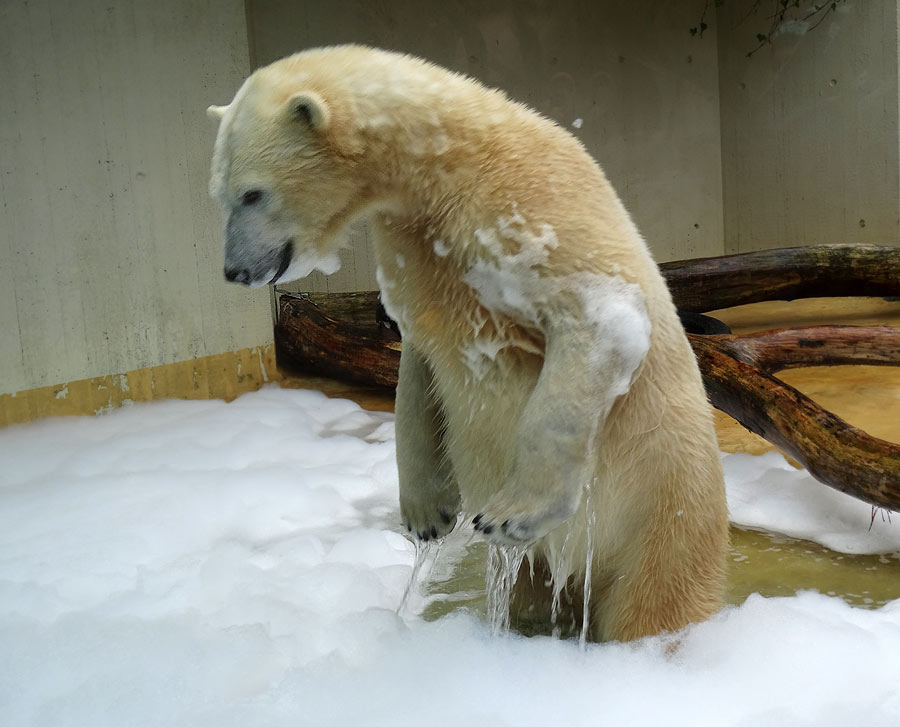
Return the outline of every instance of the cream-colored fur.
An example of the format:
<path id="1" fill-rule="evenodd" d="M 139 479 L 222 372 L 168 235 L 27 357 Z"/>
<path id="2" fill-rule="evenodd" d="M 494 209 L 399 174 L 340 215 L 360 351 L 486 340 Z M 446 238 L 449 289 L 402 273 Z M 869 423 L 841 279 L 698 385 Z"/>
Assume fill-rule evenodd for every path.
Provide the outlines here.
<path id="1" fill-rule="evenodd" d="M 397 402 L 397 448 L 402 518 L 419 538 L 441 537 L 453 527 L 460 512 L 470 513 L 484 537 L 499 544 L 527 544 L 558 581 L 582 579 L 589 542 L 592 546 L 592 628 L 595 639 L 629 639 L 676 628 L 708 616 L 719 606 L 727 533 L 724 489 L 711 413 L 694 359 L 663 280 L 644 243 L 599 167 L 569 133 L 503 94 L 420 60 L 355 45 L 303 52 L 254 72 L 228 107 L 210 109 L 220 120 L 210 189 L 228 215 L 226 270 L 228 277 L 253 286 L 298 277 L 315 268 L 332 271 L 347 223 L 365 214 L 372 219 L 382 300 L 404 334 Z"/>

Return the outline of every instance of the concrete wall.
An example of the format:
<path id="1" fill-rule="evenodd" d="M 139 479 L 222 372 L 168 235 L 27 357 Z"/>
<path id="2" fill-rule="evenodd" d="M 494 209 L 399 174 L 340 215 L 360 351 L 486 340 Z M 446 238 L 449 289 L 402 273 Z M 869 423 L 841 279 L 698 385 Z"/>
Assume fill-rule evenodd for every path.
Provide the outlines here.
<path id="1" fill-rule="evenodd" d="M 816 29 L 801 35 L 786 33 L 748 59 L 747 52 L 756 46 L 755 33 L 768 28 L 768 5 L 754 15 L 746 16 L 748 2 L 726 2 L 718 14 L 718 30 L 726 252 L 741 252 L 785 246 L 830 243 L 897 244 L 900 231 L 900 152 L 898 148 L 898 3 L 894 0 L 847 0 Z"/>
<path id="2" fill-rule="evenodd" d="M 505 89 L 573 130 L 605 168 L 660 260 L 822 242 L 897 243 L 900 232 L 900 96 L 898 90 L 898 3 L 893 0 L 849 0 L 819 28 L 804 36 L 784 35 L 748 60 L 745 55 L 766 18 L 741 18 L 750 0 L 726 2 L 703 40 L 688 36 L 701 2 L 634 0 L 444 0 L 332 0 L 217 0 L 71 0 L 7 0 L 0 4 L 0 288 L 0 408 L 14 393 L 59 385 L 61 397 L 72 382 L 202 358 L 217 368 L 219 353 L 242 352 L 227 377 L 246 375 L 246 357 L 259 357 L 259 378 L 265 379 L 267 353 L 245 351 L 272 343 L 267 294 L 222 283 L 220 220 L 205 191 L 215 127 L 204 118 L 207 104 L 228 102 L 252 67 L 306 46 L 355 41 L 416 53 Z M 340 275 L 304 281 L 308 290 L 373 289 L 374 264 L 362 225 Z M 197 391 L 204 372 L 191 368 L 186 381 Z M 41 405 L 8 419 L 18 421 L 50 410 Z M 174 383 L 165 395 L 180 395 Z"/>
<path id="3" fill-rule="evenodd" d="M 215 129 L 205 116 L 206 105 L 229 96 L 249 71 L 243 0 L 123 0 L 113 3 L 96 0 L 11 0 L 0 3 L 0 198 L 0 394 L 180 361 L 268 343 L 272 337 L 267 292 L 249 293 L 222 281 L 221 221 L 206 192 L 209 162 Z"/>
<path id="4" fill-rule="evenodd" d="M 699 43 L 686 30 L 696 22 L 699 9 L 679 0 L 559 0 L 555 2 L 527 0 L 397 0 L 387 3 L 365 0 L 333 0 L 327 3 L 284 0 L 247 0 L 251 53 L 256 66 L 311 46 L 358 42 L 413 53 L 506 90 L 512 97 L 532 105 L 576 134 L 604 167 L 660 261 L 723 253 L 723 236 L 717 64 L 714 31 Z M 330 278 L 314 275 L 298 287 L 310 291 L 374 289 L 374 264 L 363 227 L 358 228 L 341 271 Z M 572 125 L 577 118 L 584 121 L 579 129 Z"/>

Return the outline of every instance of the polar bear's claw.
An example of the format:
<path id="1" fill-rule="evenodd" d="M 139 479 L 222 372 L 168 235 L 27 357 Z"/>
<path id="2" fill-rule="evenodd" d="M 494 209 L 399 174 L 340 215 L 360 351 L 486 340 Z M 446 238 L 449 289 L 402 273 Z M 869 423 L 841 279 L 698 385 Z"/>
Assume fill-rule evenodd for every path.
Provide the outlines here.
<path id="1" fill-rule="evenodd" d="M 418 539 L 424 542 L 428 542 L 433 539 L 438 539 L 438 533 L 436 527 L 432 526 L 430 529 L 419 531 L 417 531 L 416 535 Z M 411 532 L 411 528 L 407 525 L 407 529 Z"/>
<path id="2" fill-rule="evenodd" d="M 457 522 L 458 502 L 458 497 L 453 489 L 446 489 L 438 493 L 446 502 L 438 504 L 424 497 L 412 497 L 402 498 L 401 507 L 402 523 L 407 532 L 424 542 L 443 537 L 452 531 Z"/>
<path id="3" fill-rule="evenodd" d="M 506 507 L 490 507 L 477 515 L 472 520 L 473 528 L 489 541 L 497 545 L 528 545 L 541 539 L 551 531 L 565 522 L 574 514 L 578 507 L 581 498 L 577 497 L 561 497 L 554 501 L 546 502 L 539 507 L 536 502 L 533 510 L 516 509 L 512 512 Z M 494 510 L 497 514 L 492 516 L 490 510 Z"/>
<path id="4" fill-rule="evenodd" d="M 496 545 L 526 545 L 537 541 L 543 533 L 525 521 L 518 522 L 508 519 L 498 526 L 491 521 L 485 520 L 483 514 L 473 519 L 474 529 L 479 532 L 490 542 Z"/>
<path id="5" fill-rule="evenodd" d="M 448 522 L 444 524 L 450 527 L 443 527 L 440 531 L 436 525 L 427 525 L 421 528 L 414 529 L 408 522 L 403 524 L 408 533 L 415 533 L 416 538 L 424 542 L 441 538 L 448 534 L 453 528 L 454 523 Z"/>

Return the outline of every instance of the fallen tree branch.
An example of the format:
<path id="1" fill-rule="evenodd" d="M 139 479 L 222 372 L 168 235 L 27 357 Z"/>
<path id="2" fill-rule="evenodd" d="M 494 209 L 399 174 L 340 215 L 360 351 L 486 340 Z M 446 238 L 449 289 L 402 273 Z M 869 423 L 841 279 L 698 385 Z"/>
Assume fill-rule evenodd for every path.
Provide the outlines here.
<path id="1" fill-rule="evenodd" d="M 714 406 L 735 418 L 749 430 L 763 437 L 797 460 L 819 481 L 871 504 L 893 510 L 900 510 L 900 446 L 871 436 L 824 409 L 800 392 L 760 369 L 733 356 L 733 342 L 689 334 L 709 397 Z"/>
<path id="2" fill-rule="evenodd" d="M 717 335 L 712 337 L 720 348 L 731 356 L 769 374 L 788 369 L 815 366 L 827 366 L 860 364 L 871 365 L 900 365 L 900 329 L 884 326 L 869 327 L 857 326 L 816 326 L 796 328 L 780 329 L 746 335 Z M 689 334 L 689 339 L 694 346 L 696 337 Z"/>
<path id="3" fill-rule="evenodd" d="M 323 294 L 315 296 L 316 303 L 309 296 L 286 294 L 280 295 L 278 320 L 275 327 L 276 355 L 279 365 L 288 364 L 325 376 L 371 386 L 396 387 L 401 347 L 398 335 L 389 328 L 377 325 L 378 292 Z"/>
<path id="4" fill-rule="evenodd" d="M 659 266 L 672 293 L 674 302 L 679 310 L 699 313 L 756 302 L 816 297 L 879 296 L 900 296 L 900 247 L 831 245 L 825 246 L 796 247 L 726 256 L 670 262 Z"/>

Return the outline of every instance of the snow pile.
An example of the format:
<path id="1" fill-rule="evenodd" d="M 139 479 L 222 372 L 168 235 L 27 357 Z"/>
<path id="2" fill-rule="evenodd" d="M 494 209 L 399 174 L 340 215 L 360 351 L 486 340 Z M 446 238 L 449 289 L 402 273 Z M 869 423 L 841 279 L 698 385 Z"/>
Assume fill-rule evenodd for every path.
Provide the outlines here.
<path id="1" fill-rule="evenodd" d="M 434 725 L 772 725 L 897 725 L 900 716 L 900 600 L 869 612 L 817 594 L 775 599 L 754 598 L 686 631 L 676 657 L 666 656 L 667 639 L 587 647 L 543 638 L 491 637 L 480 617 L 461 611 L 432 623 L 396 615 L 413 562 L 414 548 L 399 534 L 392 418 L 313 392 L 265 389 L 232 402 L 170 402 L 141 405 L 98 418 L 47 421 L 0 431 L 0 719 L 2 725 L 242 725 L 394 725 L 413 718 Z M 802 523 L 802 535 L 844 538 L 848 547 L 899 550 L 894 526 L 877 528 L 881 541 L 861 544 L 853 501 L 833 519 L 828 489 L 803 490 L 803 474 L 785 468 L 772 456 L 752 460 L 736 454 L 725 458 L 735 516 L 786 532 L 775 516 Z"/>
<path id="2" fill-rule="evenodd" d="M 893 527 L 885 522 L 888 517 L 875 513 L 875 519 L 870 505 L 817 482 L 804 470 L 796 470 L 775 450 L 760 456 L 739 453 L 724 455 L 723 460 L 727 488 L 730 519 L 734 523 L 746 527 L 771 531 L 797 538 L 815 541 L 833 550 L 854 554 L 900 553 L 900 521 Z"/>

